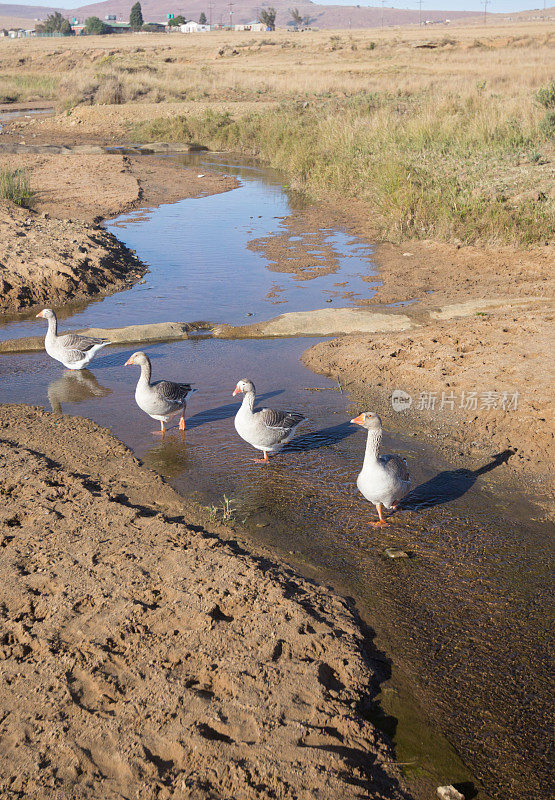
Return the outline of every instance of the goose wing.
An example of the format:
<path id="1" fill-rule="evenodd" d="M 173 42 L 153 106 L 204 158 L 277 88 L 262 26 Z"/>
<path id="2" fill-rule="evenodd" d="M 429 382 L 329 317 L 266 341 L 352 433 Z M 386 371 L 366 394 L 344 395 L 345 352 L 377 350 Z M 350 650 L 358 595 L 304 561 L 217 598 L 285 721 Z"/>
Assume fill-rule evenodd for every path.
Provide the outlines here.
<path id="1" fill-rule="evenodd" d="M 264 408 L 258 412 L 259 417 L 266 427 L 276 429 L 282 430 L 286 432 L 290 431 L 306 419 L 303 415 L 297 412 L 285 412 Z"/>
<path id="2" fill-rule="evenodd" d="M 410 482 L 410 476 L 406 460 L 396 455 L 385 455 L 380 457 L 381 462 L 389 474 L 395 478 L 405 482 Z"/>
<path id="3" fill-rule="evenodd" d="M 63 350 L 67 361 L 72 362 L 76 362 L 82 360 L 84 356 L 94 347 L 103 344 L 108 344 L 110 340 L 84 336 L 77 334 L 68 333 L 58 337 L 57 344 L 59 348 Z"/>
<path id="4" fill-rule="evenodd" d="M 161 398 L 168 402 L 180 405 L 186 401 L 187 396 L 192 390 L 191 384 L 179 383 L 164 380 L 152 384 L 152 387 Z"/>

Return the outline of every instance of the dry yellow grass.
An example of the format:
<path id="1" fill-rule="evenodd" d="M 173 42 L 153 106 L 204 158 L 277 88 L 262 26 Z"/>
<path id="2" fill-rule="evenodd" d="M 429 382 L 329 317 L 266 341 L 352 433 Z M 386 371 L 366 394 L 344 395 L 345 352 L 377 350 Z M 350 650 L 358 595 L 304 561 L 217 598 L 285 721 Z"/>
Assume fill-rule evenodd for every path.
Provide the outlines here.
<path id="1" fill-rule="evenodd" d="M 118 134 L 134 125 L 134 137 L 197 142 L 256 154 L 289 173 L 294 183 L 319 194 L 354 195 L 366 201 L 384 235 L 399 239 L 409 235 L 511 242 L 521 245 L 548 237 L 552 224 L 552 140 L 555 112 L 537 102 L 536 91 L 553 79 L 554 26 L 549 23 L 522 23 L 517 25 L 455 26 L 433 30 L 405 29 L 327 32 L 224 33 L 201 35 L 138 35 L 28 40 L 17 43 L 0 41 L 0 96 L 21 100 L 52 99 L 69 114 L 64 123 L 83 122 L 82 129 L 116 126 Z"/>

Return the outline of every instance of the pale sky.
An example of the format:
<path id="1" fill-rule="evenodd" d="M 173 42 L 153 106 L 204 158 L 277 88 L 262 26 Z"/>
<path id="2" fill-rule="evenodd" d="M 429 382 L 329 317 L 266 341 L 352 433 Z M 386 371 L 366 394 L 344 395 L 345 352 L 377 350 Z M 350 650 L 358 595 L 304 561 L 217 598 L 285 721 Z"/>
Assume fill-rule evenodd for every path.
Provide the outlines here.
<path id="1" fill-rule="evenodd" d="M 536 0 L 488 0 L 487 12 L 502 13 L 538 9 L 543 9 L 543 2 Z M 456 10 L 483 11 L 483 2 L 479 0 L 436 0 L 425 0 L 422 4 L 422 10 Z M 419 9 L 417 0 L 410 2 L 406 0 L 386 0 L 385 6 L 406 9 Z M 87 0 L 53 0 L 52 7 L 67 8 L 74 8 L 87 4 Z M 321 4 L 328 5 L 357 5 L 357 2 L 341 2 L 341 0 L 315 0 Z M 50 6 L 48 0 L 27 0 L 24 5 Z M 360 6 L 380 7 L 380 2 L 359 2 Z M 547 7 L 551 7 L 554 0 L 547 0 Z M 168 7 L 172 5 L 172 0 L 168 0 Z M 224 6 L 226 0 L 219 0 Z M 272 5 L 271 0 L 266 5 Z M 130 7 L 134 1 L 130 0 Z M 216 2 L 214 8 L 220 3 Z M 89 0 L 90 3 L 96 0 Z"/>

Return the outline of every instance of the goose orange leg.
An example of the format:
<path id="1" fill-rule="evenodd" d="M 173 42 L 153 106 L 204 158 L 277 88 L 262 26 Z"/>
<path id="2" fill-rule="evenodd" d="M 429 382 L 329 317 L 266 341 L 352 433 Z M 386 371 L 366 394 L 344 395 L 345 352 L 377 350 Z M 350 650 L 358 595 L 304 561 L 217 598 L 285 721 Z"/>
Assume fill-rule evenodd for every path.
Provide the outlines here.
<path id="1" fill-rule="evenodd" d="M 179 422 L 179 430 L 181 431 L 185 431 L 185 426 L 184 411 L 183 409 Z"/>
<path id="2" fill-rule="evenodd" d="M 390 524 L 386 520 L 383 515 L 383 507 L 381 503 L 375 504 L 378 512 L 379 521 L 372 521 L 368 523 L 374 526 L 385 526 Z"/>
<path id="3" fill-rule="evenodd" d="M 254 463 L 262 463 L 266 464 L 269 463 L 269 458 L 267 453 L 264 449 L 263 454 L 264 452 L 264 457 L 261 459 L 254 459 Z"/>
<path id="4" fill-rule="evenodd" d="M 159 431 L 154 431 L 153 434 L 158 435 L 159 435 L 162 437 L 164 437 L 166 430 L 164 421 L 161 421 L 161 430 Z"/>

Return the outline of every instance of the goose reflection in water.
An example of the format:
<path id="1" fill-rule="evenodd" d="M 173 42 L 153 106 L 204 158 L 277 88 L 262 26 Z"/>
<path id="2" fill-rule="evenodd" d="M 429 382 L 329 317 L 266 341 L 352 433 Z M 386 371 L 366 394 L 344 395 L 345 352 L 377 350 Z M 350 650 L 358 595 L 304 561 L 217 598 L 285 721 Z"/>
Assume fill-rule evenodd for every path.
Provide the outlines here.
<path id="1" fill-rule="evenodd" d="M 111 393 L 112 389 L 102 386 L 94 375 L 87 369 L 77 371 L 67 370 L 58 378 L 49 384 L 47 392 L 49 401 L 53 412 L 62 414 L 62 403 L 79 403 L 94 397 L 104 397 Z"/>

